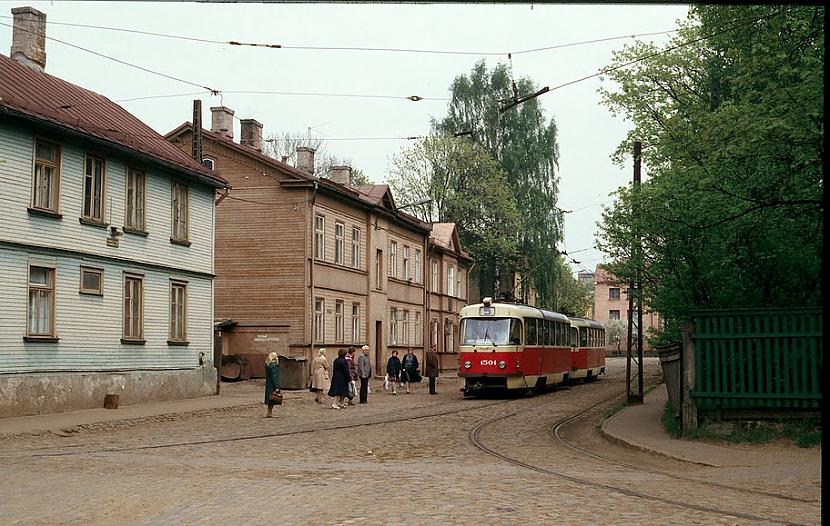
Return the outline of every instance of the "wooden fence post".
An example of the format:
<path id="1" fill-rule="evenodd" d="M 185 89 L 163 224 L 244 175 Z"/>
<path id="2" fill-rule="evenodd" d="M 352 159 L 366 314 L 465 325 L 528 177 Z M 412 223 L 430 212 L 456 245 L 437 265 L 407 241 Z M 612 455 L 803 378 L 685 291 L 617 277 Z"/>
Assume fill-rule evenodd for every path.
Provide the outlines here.
<path id="1" fill-rule="evenodd" d="M 696 404 L 690 393 L 695 387 L 695 346 L 692 336 L 694 330 L 694 326 L 693 322 L 686 322 L 682 328 L 682 346 L 681 351 L 682 355 L 681 402 L 682 426 L 682 431 L 684 435 L 697 428 L 698 424 L 698 416 Z"/>

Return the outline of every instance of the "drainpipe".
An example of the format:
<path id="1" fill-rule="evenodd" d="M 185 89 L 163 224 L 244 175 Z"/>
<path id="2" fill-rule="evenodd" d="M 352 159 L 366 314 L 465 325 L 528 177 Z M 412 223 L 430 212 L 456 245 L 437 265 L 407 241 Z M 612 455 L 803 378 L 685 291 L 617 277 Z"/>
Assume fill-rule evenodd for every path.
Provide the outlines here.
<path id="1" fill-rule="evenodd" d="M 309 324 L 310 330 L 310 343 L 308 364 L 309 362 L 309 369 L 313 357 L 314 341 L 314 304 L 315 300 L 314 291 L 314 244 L 315 240 L 313 234 L 313 222 L 315 218 L 315 214 L 314 210 L 318 188 L 318 181 L 314 181 L 312 196 L 310 201 L 309 216 L 305 224 L 306 234 L 306 240 L 308 237 L 309 229 L 312 233 L 312 238 L 309 244 L 309 254 L 308 258 L 309 264 L 309 286 L 311 303 L 306 305 L 311 308 L 307 312 L 311 313 L 311 317 L 312 323 Z"/>

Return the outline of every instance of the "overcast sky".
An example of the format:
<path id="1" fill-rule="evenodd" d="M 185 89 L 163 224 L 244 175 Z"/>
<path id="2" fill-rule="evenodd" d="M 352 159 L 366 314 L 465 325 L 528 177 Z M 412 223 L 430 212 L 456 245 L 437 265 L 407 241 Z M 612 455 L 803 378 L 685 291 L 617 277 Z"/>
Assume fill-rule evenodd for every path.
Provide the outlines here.
<path id="1" fill-rule="evenodd" d="M 47 21 L 126 28 L 213 40 L 271 43 L 298 46 L 398 48 L 484 52 L 509 52 L 610 37 L 672 30 L 688 14 L 686 5 L 347 5 L 55 2 L 0 2 L 0 23 L 10 24 L 10 8 L 29 4 L 47 14 Z M 490 67 L 507 56 L 398 53 L 389 51 L 336 51 L 254 48 L 186 41 L 144 35 L 48 24 L 48 36 L 216 90 L 305 92 L 448 98 L 448 87 L 456 75 L 469 73 L 477 60 L 485 58 Z M 279 132 L 306 133 L 329 139 L 327 151 L 350 160 L 375 182 L 385 182 L 392 155 L 412 143 L 405 140 L 334 140 L 417 136 L 428 133 L 430 118 L 446 114 L 447 100 L 410 101 L 402 99 L 240 94 L 224 93 L 221 102 L 242 118 L 254 118 L 263 123 L 265 136 Z M 630 127 L 600 104 L 600 80 L 595 78 L 545 94 L 540 99 L 548 117 L 556 120 L 560 135 L 559 207 L 574 212 L 566 215 L 564 246 L 582 265 L 571 264 L 574 270 L 593 269 L 603 256 L 593 248 L 596 224 L 610 192 L 631 179 L 632 166 L 616 167 L 608 158 Z M 219 105 L 220 99 L 199 88 L 129 67 L 47 39 L 47 72 L 116 100 L 138 97 L 199 92 L 203 95 L 140 100 L 120 104 L 162 134 L 191 119 L 193 98 L 202 98 L 206 124 L 209 128 L 209 107 Z M 513 55 L 513 75 L 530 77 L 539 86 L 555 86 L 596 72 L 610 62 L 612 52 L 631 39 L 626 39 Z M 0 25 L 0 52 L 9 55 L 11 28 Z M 659 44 L 667 41 L 670 35 L 641 37 Z M 238 119 L 234 137 L 239 138 Z"/>

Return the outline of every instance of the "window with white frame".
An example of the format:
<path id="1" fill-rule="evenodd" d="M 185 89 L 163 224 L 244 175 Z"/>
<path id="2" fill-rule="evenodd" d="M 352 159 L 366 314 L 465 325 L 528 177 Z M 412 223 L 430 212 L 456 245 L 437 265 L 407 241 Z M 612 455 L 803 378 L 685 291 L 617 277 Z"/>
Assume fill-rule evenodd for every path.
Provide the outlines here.
<path id="1" fill-rule="evenodd" d="M 100 223 L 104 223 L 104 214 L 105 172 L 105 159 L 88 153 L 85 156 L 85 167 L 83 184 L 82 207 L 82 218 Z"/>
<path id="2" fill-rule="evenodd" d="M 448 265 L 447 270 L 447 290 L 446 292 L 448 296 L 455 296 L 455 271 L 454 266 Z"/>
<path id="3" fill-rule="evenodd" d="M 352 227 L 352 238 L 351 242 L 352 250 L 352 267 L 356 269 L 360 269 L 360 244 L 361 230 L 357 227 Z"/>
<path id="4" fill-rule="evenodd" d="M 55 268 L 31 265 L 29 269 L 28 288 L 28 315 L 26 337 L 54 337 L 55 333 L 54 313 L 55 309 Z"/>
<path id="5" fill-rule="evenodd" d="M 144 231 L 146 227 L 145 208 L 145 194 L 146 176 L 144 171 L 134 168 L 128 168 L 127 178 L 126 199 L 126 208 L 125 227 L 129 229 L 140 231 Z"/>
<path id="6" fill-rule="evenodd" d="M 397 271 L 397 242 L 391 240 L 390 247 L 390 253 L 389 272 L 389 276 L 394 278 L 398 278 Z"/>
<path id="7" fill-rule="evenodd" d="M 189 209 L 188 211 L 189 191 L 187 186 L 182 184 L 174 183 L 172 186 L 172 220 L 173 230 L 171 238 L 176 241 L 187 241 L 189 228 L 188 223 Z"/>
<path id="8" fill-rule="evenodd" d="M 360 314 L 360 304 L 354 302 L 352 305 L 351 329 L 352 335 L 352 343 L 360 343 L 360 326 L 359 322 Z"/>
<path id="9" fill-rule="evenodd" d="M 437 319 L 432 319 L 431 322 L 430 339 L 431 345 L 438 346 L 439 342 L 439 323 Z"/>
<path id="10" fill-rule="evenodd" d="M 32 198 L 31 207 L 38 209 L 45 210 L 57 213 L 59 207 L 60 169 L 61 147 L 57 144 L 42 139 L 36 138 L 34 142 L 34 155 L 32 189 Z"/>
<path id="11" fill-rule="evenodd" d="M 174 342 L 183 343 L 187 341 L 187 333 L 186 329 L 187 323 L 187 283 L 179 281 L 171 280 L 170 315 L 170 322 L 169 341 Z"/>
<path id="12" fill-rule="evenodd" d="M 375 286 L 378 290 L 382 289 L 383 281 L 382 277 L 383 275 L 383 270 L 382 266 L 383 262 L 383 254 L 382 250 L 378 249 L 376 251 L 375 271 L 375 275 L 376 281 Z"/>
<path id="13" fill-rule="evenodd" d="M 401 316 L 402 317 L 401 324 L 401 341 L 404 346 L 409 344 L 409 310 L 403 310 Z"/>
<path id="14" fill-rule="evenodd" d="M 207 168 L 211 170 L 215 170 L 215 163 L 214 159 L 208 158 L 203 158 L 202 161 L 202 165 Z"/>
<path id="15" fill-rule="evenodd" d="M 450 319 L 446 319 L 444 323 L 445 323 L 445 330 L 444 351 L 450 353 L 454 352 L 454 327 L 452 322 Z"/>
<path id="16" fill-rule="evenodd" d="M 410 276 L 409 273 L 409 247 L 404 244 L 402 251 L 402 275 L 403 273 L 402 280 L 408 280 Z"/>
<path id="17" fill-rule="evenodd" d="M 322 343 L 324 340 L 324 298 L 315 298 L 314 319 L 314 338 L 315 342 Z"/>
<path id="18" fill-rule="evenodd" d="M 345 256 L 344 254 L 345 248 L 345 243 L 344 239 L 345 233 L 345 225 L 341 222 L 335 222 L 335 263 L 338 264 L 343 265 Z"/>
<path id="19" fill-rule="evenodd" d="M 315 260 L 325 261 L 325 217 L 321 215 L 315 215 Z"/>
<path id="20" fill-rule="evenodd" d="M 421 312 L 414 312 L 414 345 L 420 345 L 422 337 L 421 335 L 422 331 L 421 316 Z"/>
<path id="21" fill-rule="evenodd" d="M 462 292 L 462 280 L 463 270 L 459 267 L 457 270 L 456 289 L 455 287 L 456 296 L 459 298 L 463 297 Z"/>
<path id="22" fill-rule="evenodd" d="M 139 341 L 143 339 L 143 277 L 138 275 L 124 274 L 124 281 L 123 306 L 123 339 Z"/>
<path id="23" fill-rule="evenodd" d="M 341 300 L 336 300 L 335 305 L 335 310 L 334 314 L 335 318 L 335 342 L 344 342 L 344 302 Z"/>
<path id="24" fill-rule="evenodd" d="M 390 312 L 390 345 L 397 345 L 398 337 L 397 313 L 397 309 L 391 307 Z"/>
<path id="25" fill-rule="evenodd" d="M 438 293 L 440 293 L 439 280 L 439 266 L 437 260 L 431 259 L 431 291 Z"/>
<path id="26" fill-rule="evenodd" d="M 422 283 L 423 278 L 422 259 L 422 254 L 420 249 L 415 249 L 415 283 Z"/>

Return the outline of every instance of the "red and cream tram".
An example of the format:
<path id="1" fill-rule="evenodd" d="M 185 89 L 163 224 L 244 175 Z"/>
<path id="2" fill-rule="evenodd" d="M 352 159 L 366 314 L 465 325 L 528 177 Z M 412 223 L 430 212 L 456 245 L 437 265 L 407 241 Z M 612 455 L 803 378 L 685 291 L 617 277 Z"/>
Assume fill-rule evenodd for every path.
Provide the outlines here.
<path id="1" fill-rule="evenodd" d="M 470 395 L 485 389 L 529 390 L 534 389 L 541 391 L 544 387 L 568 381 L 573 369 L 571 341 L 571 320 L 565 315 L 525 305 L 508 303 L 493 303 L 490 298 L 484 298 L 483 303 L 466 306 L 461 311 L 461 336 L 459 358 L 459 377 L 464 378 L 464 395 Z"/>
<path id="2" fill-rule="evenodd" d="M 605 371 L 605 353 L 606 343 L 604 327 L 598 321 L 574 317 L 570 317 L 571 332 L 570 341 L 572 351 L 571 356 L 572 361 L 570 379 L 582 378 L 586 381 L 592 381 Z"/>

